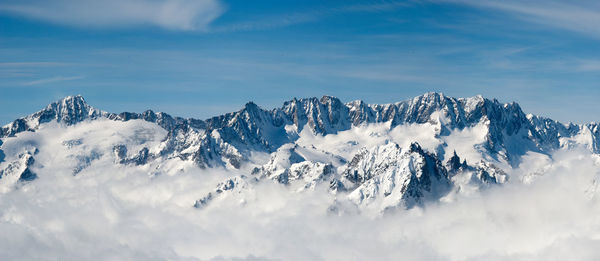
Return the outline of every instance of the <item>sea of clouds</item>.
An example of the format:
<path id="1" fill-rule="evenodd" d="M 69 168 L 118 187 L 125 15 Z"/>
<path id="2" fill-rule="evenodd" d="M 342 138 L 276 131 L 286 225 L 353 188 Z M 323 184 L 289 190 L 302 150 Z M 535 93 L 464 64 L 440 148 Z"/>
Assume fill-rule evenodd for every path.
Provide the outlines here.
<path id="1" fill-rule="evenodd" d="M 544 172 L 528 178 L 529 169 L 513 176 L 508 184 L 467 195 L 458 194 L 441 202 L 432 202 L 421 208 L 399 210 L 381 215 L 368 215 L 355 211 L 328 211 L 336 197 L 321 187 L 312 192 L 296 193 L 279 184 L 267 182 L 258 184 L 242 201 L 235 197 L 218 199 L 202 210 L 193 208 L 194 201 L 213 189 L 215 184 L 229 176 L 239 174 L 225 171 L 192 169 L 176 174 L 150 175 L 142 168 L 98 164 L 75 176 L 70 173 L 39 173 L 39 178 L 0 196 L 0 255 L 3 260 L 400 260 L 598 260 L 600 256 L 600 206 L 596 189 L 600 171 L 597 157 L 580 151 L 554 153 Z"/>

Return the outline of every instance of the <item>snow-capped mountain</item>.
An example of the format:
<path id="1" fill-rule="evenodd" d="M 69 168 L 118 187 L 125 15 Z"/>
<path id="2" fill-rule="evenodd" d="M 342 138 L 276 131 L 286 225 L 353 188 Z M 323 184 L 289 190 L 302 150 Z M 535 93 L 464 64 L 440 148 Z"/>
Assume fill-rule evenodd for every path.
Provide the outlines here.
<path id="1" fill-rule="evenodd" d="M 416 143 L 411 144 L 408 148 L 401 148 L 398 144 L 390 143 L 368 150 L 364 150 L 355 155 L 342 175 L 351 185 L 345 185 L 352 191 L 348 197 L 359 206 L 363 205 L 368 206 L 377 201 L 377 208 L 384 209 L 401 205 L 409 207 L 418 204 L 422 204 L 425 199 L 439 199 L 450 191 L 450 178 L 446 170 L 435 156 L 426 152 Z"/>
<path id="2" fill-rule="evenodd" d="M 479 96 L 468 98 L 452 98 L 439 93 L 428 93 L 406 101 L 380 105 L 354 101 L 345 103 L 334 97 L 295 99 L 285 102 L 282 107 L 266 111 L 250 101 L 239 111 L 204 120 L 179 118 L 149 110 L 141 113 L 110 113 L 93 108 L 80 96 L 70 96 L 49 105 L 41 111 L 14 121 L 0 129 L 0 181 L 5 191 L 24 182 L 32 182 L 47 171 L 68 169 L 71 175 L 84 175 L 87 168 L 109 164 L 130 168 L 143 168 L 153 175 L 163 173 L 171 174 L 195 168 L 232 170 L 239 174 L 218 185 L 216 189 L 191 205 L 199 207 L 211 204 L 212 199 L 232 193 L 243 194 L 255 184 L 263 182 L 275 182 L 288 187 L 292 193 L 306 193 L 321 186 L 326 187 L 337 200 L 347 200 L 361 209 L 383 210 L 400 206 L 409 207 L 440 199 L 467 184 L 481 189 L 510 181 L 511 170 L 521 164 L 523 157 L 543 157 L 556 150 L 579 147 L 600 154 L 600 129 L 597 123 L 581 125 L 565 124 L 546 118 L 524 113 L 516 102 L 505 104 Z"/>

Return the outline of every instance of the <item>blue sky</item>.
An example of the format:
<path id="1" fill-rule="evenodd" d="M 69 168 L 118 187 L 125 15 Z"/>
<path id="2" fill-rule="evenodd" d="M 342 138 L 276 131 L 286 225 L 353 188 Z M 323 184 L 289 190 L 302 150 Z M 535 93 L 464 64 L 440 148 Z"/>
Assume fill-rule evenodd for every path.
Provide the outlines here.
<path id="1" fill-rule="evenodd" d="M 332 95 L 346 101 L 361 99 L 371 103 L 387 103 L 403 100 L 430 91 L 436 91 L 457 97 L 473 96 L 479 94 L 505 102 L 518 101 L 525 111 L 564 121 L 583 122 L 600 121 L 600 85 L 600 3 L 592 1 L 563 2 L 550 0 L 539 6 L 536 1 L 476 1 L 460 0 L 438 1 L 330 1 L 120 0 L 0 0 L 0 125 L 34 112 L 53 101 L 72 94 L 82 94 L 91 105 L 110 112 L 154 110 L 185 117 L 204 118 L 236 110 L 251 100 L 265 108 L 275 107 L 292 98 Z"/>

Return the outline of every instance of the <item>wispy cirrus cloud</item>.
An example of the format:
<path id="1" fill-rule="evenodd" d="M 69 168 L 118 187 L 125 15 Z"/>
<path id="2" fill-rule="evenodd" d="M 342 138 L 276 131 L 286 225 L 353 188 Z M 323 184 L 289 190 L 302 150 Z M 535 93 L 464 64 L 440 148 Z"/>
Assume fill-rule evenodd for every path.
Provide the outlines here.
<path id="1" fill-rule="evenodd" d="M 577 66 L 577 69 L 584 72 L 600 72 L 600 60 L 591 60 L 588 59 L 584 60 L 580 60 L 579 62 L 579 66 Z"/>
<path id="2" fill-rule="evenodd" d="M 30 77 L 34 76 L 34 71 L 42 69 L 49 69 L 68 66 L 74 64 L 62 62 L 48 61 L 24 61 L 22 62 L 0 62 L 0 79 L 12 78 L 19 77 Z"/>
<path id="3" fill-rule="evenodd" d="M 83 76 L 71 76 L 67 77 L 63 76 L 54 76 L 56 77 L 45 78 L 27 82 L 26 82 L 22 84 L 26 86 L 30 86 L 41 85 L 51 83 L 69 81 L 76 80 L 86 78 Z"/>
<path id="4" fill-rule="evenodd" d="M 337 14 L 357 12 L 381 12 L 393 10 L 409 4 L 399 1 L 374 1 L 363 3 L 342 5 L 334 7 L 320 8 L 307 11 L 269 15 L 262 15 L 256 19 L 249 19 L 239 22 L 230 23 L 211 27 L 211 23 L 225 12 L 225 6 L 221 0 L 106 0 L 102 1 L 86 0 L 58 0 L 54 1 L 34 0 L 10 0 L 0 3 L 0 12 L 58 24 L 76 27 L 97 28 L 115 28 L 150 25 L 172 30 L 225 32 L 262 30 L 285 27 L 292 25 L 316 21 L 324 17 Z"/>
<path id="5" fill-rule="evenodd" d="M 596 1 L 567 1 L 553 0 L 540 2 L 532 1 L 513 0 L 505 1 L 477 0 L 450 0 L 449 2 L 464 4 L 478 7 L 502 11 L 510 14 L 521 20 L 538 24 L 555 28 L 560 28 L 598 38 L 600 38 L 600 27 L 597 25 L 600 24 L 600 3 Z"/>
<path id="6" fill-rule="evenodd" d="M 409 3 L 398 1 L 373 1 L 368 3 L 344 5 L 335 7 L 321 8 L 300 12 L 264 16 L 259 19 L 245 21 L 218 26 L 214 26 L 210 31 L 217 32 L 246 31 L 266 30 L 285 27 L 293 25 L 314 22 L 326 17 L 338 14 L 365 12 L 381 12 L 392 11 L 405 6 L 409 5 Z"/>
<path id="7" fill-rule="evenodd" d="M 209 23 L 218 17 L 224 12 L 224 8 L 219 0 L 105 0 L 101 1 L 89 0 L 56 0 L 52 1 L 38 0 L 9 0 L 0 3 L 0 12 L 2 12 L 34 19 L 70 26 L 79 27 L 108 28 L 150 25 L 173 30 L 205 30 Z"/>
<path id="8" fill-rule="evenodd" d="M 0 62 L 0 68 L 7 68 L 28 67 L 48 67 L 61 66 L 68 65 L 68 63 L 56 62 Z"/>

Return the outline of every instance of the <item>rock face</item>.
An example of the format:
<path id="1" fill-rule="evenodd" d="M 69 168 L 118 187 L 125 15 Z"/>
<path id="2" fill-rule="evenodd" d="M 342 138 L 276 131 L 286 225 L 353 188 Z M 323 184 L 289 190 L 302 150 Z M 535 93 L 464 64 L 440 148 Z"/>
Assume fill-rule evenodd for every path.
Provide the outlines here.
<path id="1" fill-rule="evenodd" d="M 470 182 L 482 186 L 506 183 L 508 176 L 495 162 L 506 162 L 513 167 L 519 164 L 523 155 L 529 152 L 545 154 L 563 148 L 583 147 L 594 153 L 600 153 L 600 126 L 596 123 L 581 125 L 565 124 L 546 118 L 525 114 L 517 103 L 504 103 L 479 96 L 468 98 L 452 98 L 439 93 L 427 93 L 415 98 L 391 104 L 367 104 L 361 101 L 344 103 L 334 97 L 293 99 L 272 110 L 266 110 L 249 101 L 241 110 L 204 120 L 186 119 L 148 110 L 141 113 L 124 112 L 117 114 L 102 111 L 89 106 L 81 96 L 70 96 L 49 105 L 44 109 L 29 116 L 18 119 L 0 129 L 0 146 L 3 140 L 18 138 L 20 132 L 37 132 L 42 124 L 56 122 L 63 126 L 75 126 L 79 123 L 101 119 L 118 122 L 141 120 L 161 126 L 167 133 L 158 147 L 150 148 L 142 144 L 134 149 L 121 144 L 110 144 L 112 151 L 89 151 L 84 155 L 74 155 L 76 175 L 102 157 L 113 157 L 114 163 L 130 166 L 143 166 L 175 159 L 192 163 L 199 168 L 220 168 L 246 170 L 251 179 L 273 181 L 300 191 L 311 190 L 323 183 L 333 193 L 347 193 L 349 199 L 360 207 L 385 209 L 397 206 L 411 207 L 420 205 L 429 200 L 437 200 L 453 188 L 455 177 L 464 177 L 468 172 Z M 393 142 L 373 146 L 354 141 L 348 141 L 364 148 L 348 157 L 303 147 L 298 142 L 303 132 L 326 140 L 328 134 L 340 134 L 346 130 L 383 123 L 390 129 L 400 126 L 431 126 L 440 145 L 435 151 L 428 151 L 416 143 L 404 148 Z M 457 153 L 447 154 L 444 138 L 466 129 L 482 128 L 482 142 L 476 148 L 484 160 L 475 164 L 462 160 Z M 34 163 L 32 154 L 19 156 L 15 152 L 7 156 L 0 147 L 0 176 L 18 175 L 21 181 L 33 180 L 36 175 L 29 169 Z M 217 189 L 196 205 L 207 205 L 211 198 L 228 193 L 232 190 L 225 187 Z M 245 176 L 226 183 L 238 188 L 252 187 Z M 251 159 L 256 153 L 270 155 L 266 162 L 256 163 Z M 68 140 L 62 143 L 67 148 L 81 146 L 82 140 Z"/>
<path id="2" fill-rule="evenodd" d="M 0 179 L 5 179 L 10 178 L 10 179 L 22 182 L 27 181 L 31 181 L 37 178 L 37 176 L 31 169 L 35 161 L 33 156 L 30 152 L 26 152 L 18 155 L 18 159 L 14 161 L 9 163 L 4 169 L 0 170 Z"/>
<path id="3" fill-rule="evenodd" d="M 333 167 L 331 164 L 327 163 L 304 161 L 304 162 L 293 164 L 288 170 L 286 179 L 288 184 L 291 181 L 300 181 L 304 183 L 300 190 L 310 189 L 314 189 L 319 183 L 331 182 L 331 178 L 335 172 Z"/>
<path id="4" fill-rule="evenodd" d="M 448 160 L 446 164 L 446 168 L 448 172 L 451 177 L 464 172 L 473 172 L 473 180 L 481 184 L 500 184 L 504 183 L 508 181 L 508 175 L 504 171 L 493 164 L 482 160 L 474 166 L 469 165 L 465 160 L 461 161 L 460 157 L 454 152 L 453 156 Z"/>
<path id="5" fill-rule="evenodd" d="M 229 196 L 237 194 L 240 195 L 247 191 L 245 190 L 251 189 L 251 184 L 257 182 L 257 179 L 249 178 L 246 176 L 243 175 L 239 176 L 235 176 L 227 179 L 218 184 L 214 190 L 215 191 L 210 192 L 200 199 L 196 200 L 194 204 L 194 208 L 203 208 L 207 206 L 210 202 L 216 199 Z"/>
<path id="6" fill-rule="evenodd" d="M 388 142 L 388 144 L 376 147 L 370 150 L 365 150 L 356 155 L 343 173 L 343 178 L 350 182 L 344 187 L 353 188 L 348 197 L 359 206 L 374 204 L 379 208 L 383 210 L 401 205 L 409 208 L 418 205 L 422 205 L 426 199 L 437 199 L 448 193 L 451 187 L 447 171 L 435 156 L 426 152 L 416 143 L 411 144 L 409 148 L 402 149 L 398 144 Z"/>
<path id="7" fill-rule="evenodd" d="M 269 179 L 285 185 L 296 185 L 298 191 L 315 188 L 319 184 L 332 182 L 335 172 L 334 166 L 330 163 L 318 162 L 311 161 L 304 158 L 299 151 L 299 145 L 286 144 L 280 147 L 277 151 L 273 153 L 269 161 L 265 164 L 259 167 L 255 167 L 251 172 L 251 174 L 261 179 Z"/>
<path id="8" fill-rule="evenodd" d="M 4 161 L 5 156 L 4 152 L 0 149 L 0 164 L 1 163 Z M 2 144 L 3 144 L 2 140 L 0 140 L 0 147 L 1 149 Z"/>

